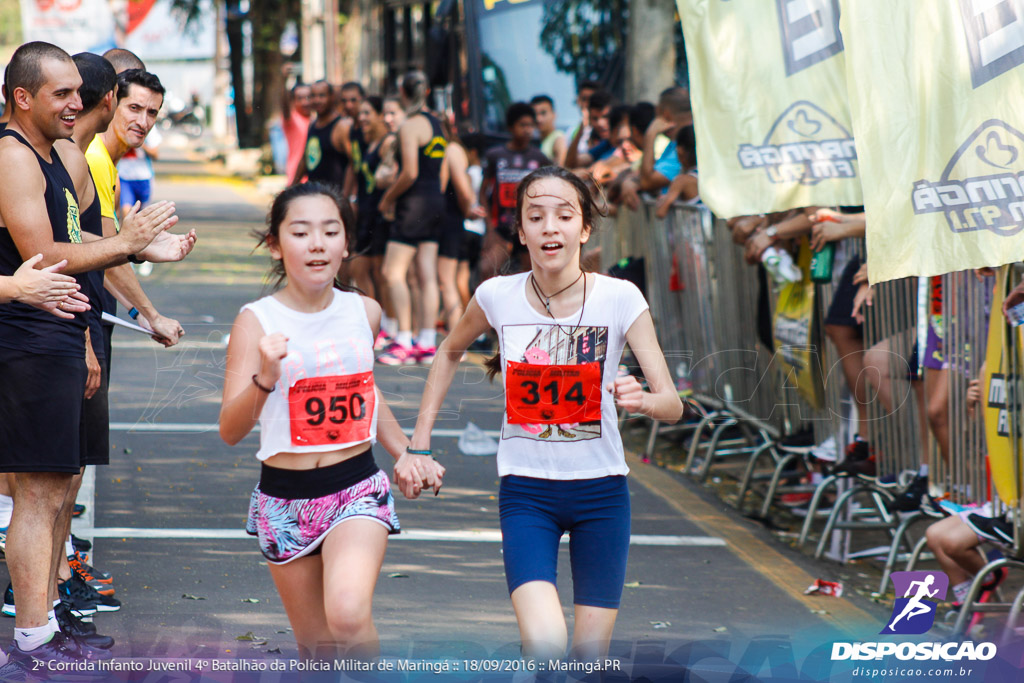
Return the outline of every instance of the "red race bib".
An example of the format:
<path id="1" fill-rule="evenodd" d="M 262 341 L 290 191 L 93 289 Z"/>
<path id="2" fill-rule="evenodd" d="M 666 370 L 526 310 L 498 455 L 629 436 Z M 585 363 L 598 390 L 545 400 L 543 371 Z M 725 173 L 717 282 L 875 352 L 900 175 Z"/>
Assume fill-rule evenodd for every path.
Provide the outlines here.
<path id="1" fill-rule="evenodd" d="M 540 365 L 507 361 L 506 376 L 506 411 L 508 424 L 568 424 L 601 421 L 601 369 L 598 361 L 572 365 Z"/>
<path id="2" fill-rule="evenodd" d="M 315 377 L 298 380 L 290 389 L 288 398 L 292 445 L 303 446 L 352 443 L 368 440 L 375 404 L 374 380 L 372 370 L 362 373 L 340 376 Z"/>

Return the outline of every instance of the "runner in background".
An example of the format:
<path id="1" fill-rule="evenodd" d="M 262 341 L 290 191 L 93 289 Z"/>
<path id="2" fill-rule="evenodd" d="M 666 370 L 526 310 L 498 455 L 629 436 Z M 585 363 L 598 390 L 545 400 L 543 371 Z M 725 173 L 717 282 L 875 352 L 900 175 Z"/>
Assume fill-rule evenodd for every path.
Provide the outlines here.
<path id="1" fill-rule="evenodd" d="M 353 140 L 353 162 L 347 173 L 355 177 L 345 183 L 355 185 L 357 197 L 357 219 L 356 256 L 350 265 L 349 272 L 356 286 L 363 292 L 380 303 L 383 310 L 389 310 L 388 293 L 382 272 L 383 256 L 388 238 L 390 226 L 381 216 L 378 205 L 385 188 L 378 183 L 377 173 L 381 166 L 383 147 L 390 134 L 384 121 L 382 98 L 370 95 L 361 103 L 358 117 L 360 136 Z M 383 329 L 378 337 L 379 342 L 385 335 Z"/>
<path id="2" fill-rule="evenodd" d="M 480 219 L 486 216 L 486 212 L 478 203 L 478 191 L 474 192 L 472 180 L 468 172 L 469 162 L 467 151 L 462 145 L 453 126 L 447 126 L 449 141 L 441 172 L 441 180 L 445 194 L 445 210 L 442 222 L 438 256 L 438 276 L 443 312 L 443 319 L 448 333 L 452 330 L 464 311 L 464 303 L 461 297 L 457 280 L 460 258 L 464 255 L 467 239 L 466 220 Z"/>
<path id="3" fill-rule="evenodd" d="M 351 153 L 350 140 L 350 125 L 334 112 L 333 91 L 330 83 L 322 80 L 311 84 L 310 106 L 315 115 L 315 119 L 309 126 L 306 138 L 305 153 L 301 159 L 294 175 L 288 180 L 290 185 L 298 184 L 304 177 L 310 180 L 334 185 L 341 190 Z"/>
<path id="4" fill-rule="evenodd" d="M 288 151 L 285 172 L 288 179 L 294 178 L 297 169 L 304 153 L 306 138 L 309 126 L 311 113 L 310 106 L 311 89 L 308 84 L 297 82 L 289 91 L 286 82 L 294 70 L 294 65 L 286 63 L 282 68 L 283 80 L 281 105 L 282 109 L 282 131 L 288 147 Z"/>
<path id="5" fill-rule="evenodd" d="M 378 359 L 382 364 L 395 365 L 432 362 L 436 349 L 436 319 L 439 306 L 439 292 L 437 278 L 437 260 L 440 225 L 444 211 L 440 174 L 447 143 L 439 120 L 427 110 L 428 80 L 423 72 L 411 72 L 401 82 L 401 98 L 407 117 L 398 130 L 398 176 L 382 197 L 379 208 L 385 218 L 394 217 L 384 257 L 383 271 L 399 322 L 399 330 L 393 343 L 387 347 Z M 419 309 L 420 335 L 413 341 L 413 304 L 406 278 L 414 258 L 422 299 Z"/>
<path id="6" fill-rule="evenodd" d="M 530 104 L 533 108 L 536 116 L 537 126 L 541 139 L 540 146 L 541 152 L 556 165 L 563 165 L 567 154 L 567 140 L 564 132 L 556 128 L 556 114 L 553 101 L 548 95 L 537 95 L 531 99 Z"/>
<path id="7" fill-rule="evenodd" d="M 259 423 L 261 476 L 252 496 L 246 530 L 258 539 L 293 630 L 301 659 L 372 658 L 380 652 L 372 612 L 373 593 L 384 557 L 388 535 L 400 531 L 388 476 L 376 466 L 371 448 L 377 438 L 395 461 L 395 481 L 406 496 L 415 499 L 424 487 L 441 487 L 444 468 L 431 458 L 405 452 L 409 442 L 373 383 L 373 345 L 381 309 L 372 299 L 335 286 L 337 271 L 356 232 L 351 207 L 332 187 L 313 182 L 291 187 L 276 197 L 261 242 L 270 250 L 282 290 L 242 307 L 230 335 L 219 429 L 224 442 L 235 446 Z M 299 393 L 309 399 L 296 402 L 289 399 Z M 337 420 L 339 404 L 348 418 Z M 322 424 L 327 413 L 332 434 Z M 334 361 L 323 362 L 325 348 Z"/>
<path id="8" fill-rule="evenodd" d="M 506 273 L 509 266 L 524 269 L 529 268 L 529 253 L 516 235 L 516 193 L 519 181 L 533 171 L 552 162 L 531 144 L 536 126 L 536 116 L 532 107 L 520 101 L 510 105 L 506 112 L 506 124 L 511 137 L 508 143 L 491 148 L 483 159 L 483 182 L 480 192 L 480 204 L 488 208 L 488 230 L 483 242 L 480 264 L 480 280 L 484 281 L 497 275 Z"/>
<path id="9" fill-rule="evenodd" d="M 159 158 L 158 148 L 163 140 L 158 127 L 154 126 L 146 137 L 142 146 L 138 148 L 130 148 L 117 166 L 121 192 L 120 205 L 120 215 L 124 216 L 137 200 L 143 207 L 148 205 L 152 196 L 155 175 L 152 161 Z M 153 264 L 148 261 L 137 266 L 136 273 L 144 278 L 153 272 Z"/>
<path id="10" fill-rule="evenodd" d="M 516 234 L 528 247 L 531 269 L 525 273 L 491 279 L 481 284 L 462 319 L 442 344 L 427 381 L 410 448 L 429 454 L 431 431 L 462 356 L 471 341 L 491 327 L 499 331 L 499 354 L 487 362 L 491 378 L 500 372 L 505 384 L 506 403 L 497 458 L 500 482 L 499 505 L 506 579 L 520 629 L 523 656 L 545 660 L 563 657 L 569 638 L 555 583 L 560 537 L 569 530 L 575 613 L 571 656 L 591 661 L 607 654 L 623 588 L 630 537 L 630 511 L 626 464 L 617 419 L 618 408 L 666 422 L 676 422 L 684 412 L 656 337 L 654 325 L 642 294 L 631 282 L 582 271 L 580 249 L 591 237 L 600 210 L 584 181 L 562 167 L 548 166 L 527 175 L 516 192 Z M 618 365 L 626 342 L 636 356 L 651 391 L 645 392 L 635 377 L 618 375 Z"/>

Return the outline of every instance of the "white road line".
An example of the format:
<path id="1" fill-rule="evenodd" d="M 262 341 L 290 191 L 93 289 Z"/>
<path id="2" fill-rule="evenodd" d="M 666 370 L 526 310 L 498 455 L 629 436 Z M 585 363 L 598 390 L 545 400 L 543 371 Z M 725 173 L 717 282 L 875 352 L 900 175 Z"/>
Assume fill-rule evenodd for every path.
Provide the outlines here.
<path id="1" fill-rule="evenodd" d="M 174 539 L 209 539 L 228 540 L 247 539 L 252 538 L 242 529 L 171 529 L 149 528 L 109 527 L 107 528 L 83 529 L 83 535 L 89 535 L 94 538 Z M 404 529 L 401 534 L 393 537 L 395 540 L 497 543 L 501 541 L 501 530 L 450 530 Z M 724 539 L 708 536 L 632 535 L 630 544 L 640 546 L 679 546 L 722 547 L 726 545 Z M 562 543 L 568 543 L 568 536 L 563 536 Z"/>
<path id="2" fill-rule="evenodd" d="M 198 433 L 217 432 L 219 427 L 217 423 L 155 423 L 139 422 L 135 423 L 119 422 L 111 422 L 109 431 L 116 432 L 140 432 L 163 433 Z M 462 435 L 463 429 L 435 429 L 431 431 L 431 436 L 442 437 L 458 437 Z M 485 434 L 496 439 L 501 433 L 497 430 L 484 430 Z M 413 432 L 412 428 L 402 428 L 405 434 L 411 436 Z M 258 425 L 253 428 L 253 433 L 260 431 Z"/>

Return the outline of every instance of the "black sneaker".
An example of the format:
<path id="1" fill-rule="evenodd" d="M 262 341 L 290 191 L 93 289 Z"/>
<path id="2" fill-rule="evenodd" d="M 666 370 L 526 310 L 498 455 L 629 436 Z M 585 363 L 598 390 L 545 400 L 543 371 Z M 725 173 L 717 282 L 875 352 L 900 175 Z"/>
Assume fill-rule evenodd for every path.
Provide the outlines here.
<path id="1" fill-rule="evenodd" d="M 874 477 L 876 473 L 875 458 L 868 441 L 857 438 L 846 447 L 843 459 L 830 470 L 831 474 L 839 476 L 855 476 Z"/>
<path id="2" fill-rule="evenodd" d="M 74 517 L 80 517 L 86 511 L 86 506 L 81 504 L 76 503 L 73 508 L 72 515 Z"/>
<path id="3" fill-rule="evenodd" d="M 73 573 L 71 578 L 62 584 L 66 588 L 71 599 L 70 609 L 77 617 L 88 616 L 97 612 L 109 612 L 118 611 L 121 607 L 120 601 L 110 596 L 106 596 L 99 593 L 85 582 L 77 573 Z"/>
<path id="4" fill-rule="evenodd" d="M 16 615 L 13 590 L 12 584 L 9 583 L 4 594 L 4 600 L 2 609 L 0 609 L 5 616 L 12 617 Z"/>
<path id="5" fill-rule="evenodd" d="M 81 582 L 74 582 L 73 579 L 63 582 L 58 582 L 58 593 L 63 604 L 66 603 L 71 612 L 76 616 L 81 617 L 94 615 L 98 611 L 96 607 L 97 601 L 91 599 L 93 594 L 83 588 Z"/>
<path id="6" fill-rule="evenodd" d="M 910 512 L 915 511 L 921 508 L 922 499 L 928 492 L 928 478 L 925 476 L 917 475 L 903 491 L 898 494 L 893 501 L 886 503 L 887 509 L 891 512 Z"/>
<path id="7" fill-rule="evenodd" d="M 977 514 L 969 514 L 965 520 L 969 527 L 979 535 L 987 539 L 1006 545 L 1012 546 L 1014 541 L 1014 531 L 1012 523 L 1004 518 L 998 518 L 988 517 Z"/>
<path id="8" fill-rule="evenodd" d="M 71 534 L 71 537 L 73 548 L 79 552 L 86 553 L 92 549 L 92 543 L 84 539 L 79 538 L 73 534 Z"/>
<path id="9" fill-rule="evenodd" d="M 95 625 L 86 623 L 72 613 L 63 601 L 55 609 L 55 616 L 61 630 L 64 634 L 73 638 L 80 644 L 84 645 L 91 650 L 109 650 L 114 644 L 114 639 L 109 636 L 98 634 Z M 89 657 L 93 658 L 105 658 L 107 657 Z"/>
<path id="10" fill-rule="evenodd" d="M 22 662 L 15 660 L 10 660 L 0 668 L 0 683 L 24 683 L 37 680 L 31 676 L 30 669 Z"/>

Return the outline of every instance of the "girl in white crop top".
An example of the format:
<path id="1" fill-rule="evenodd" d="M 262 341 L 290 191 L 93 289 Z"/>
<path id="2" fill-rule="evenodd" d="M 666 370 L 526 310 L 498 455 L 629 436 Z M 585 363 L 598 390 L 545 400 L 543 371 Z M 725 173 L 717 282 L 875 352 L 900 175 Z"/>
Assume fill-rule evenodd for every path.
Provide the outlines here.
<path id="1" fill-rule="evenodd" d="M 627 470 L 616 418 L 617 407 L 667 423 L 680 419 L 683 408 L 672 382 L 643 295 L 630 283 L 581 270 L 580 247 L 590 238 L 598 208 L 586 184 L 562 167 L 548 166 L 527 175 L 517 189 L 517 233 L 532 259 L 529 273 L 490 279 L 479 286 L 465 313 L 439 349 L 427 382 L 411 444 L 413 449 L 429 449 L 431 429 L 464 351 L 473 340 L 492 327 L 498 332 L 500 354 L 488 365 L 504 379 L 506 403 L 497 458 L 501 478 L 499 505 L 507 583 L 521 633 L 524 656 L 544 659 L 562 657 L 568 642 L 567 630 L 554 582 L 559 538 L 566 530 L 571 532 L 575 614 L 573 655 L 587 659 L 606 656 L 622 591 L 629 537 Z M 627 341 L 638 360 L 651 390 L 645 392 L 635 377 L 617 377 L 618 360 Z"/>
<path id="2" fill-rule="evenodd" d="M 257 537 L 287 612 L 302 658 L 343 656 L 370 657 L 377 655 L 377 635 L 371 613 L 372 596 L 385 553 L 388 533 L 399 533 L 388 476 L 375 465 L 370 447 L 377 439 L 395 460 L 394 480 L 407 498 L 415 498 L 424 487 L 440 488 L 445 469 L 429 457 L 407 453 L 408 441 L 373 383 L 373 342 L 379 330 L 381 309 L 373 299 L 335 289 L 335 278 L 355 228 L 351 207 L 333 189 L 315 182 L 288 188 L 275 199 L 261 243 L 267 245 L 285 286 L 273 294 L 243 307 L 230 332 L 219 433 L 228 444 L 237 444 L 260 422 L 261 478 L 251 498 L 247 531 Z"/>

